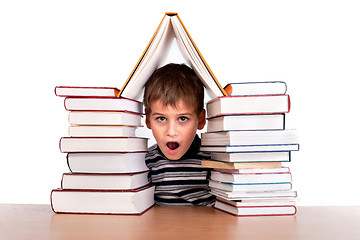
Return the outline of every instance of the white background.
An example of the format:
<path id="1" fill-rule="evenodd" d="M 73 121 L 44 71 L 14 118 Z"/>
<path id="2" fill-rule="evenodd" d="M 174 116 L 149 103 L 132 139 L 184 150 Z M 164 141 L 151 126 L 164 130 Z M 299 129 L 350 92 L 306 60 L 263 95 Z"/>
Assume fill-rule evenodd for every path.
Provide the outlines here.
<path id="1" fill-rule="evenodd" d="M 358 1 L 324 1 L 314 0 L 292 1 L 287 0 L 241 1 L 179 1 L 175 4 L 168 1 L 125 1 L 59 1 L 14 1 L 0 2 L 0 66 L 1 128 L 0 203 L 48 203 L 51 189 L 60 187 L 61 174 L 68 171 L 64 154 L 60 153 L 58 146 L 59 138 L 67 135 L 67 114 L 63 106 L 63 99 L 54 96 L 54 86 L 59 85 L 88 86 L 113 86 L 121 88 L 161 20 L 166 11 L 177 11 L 189 32 L 223 87 L 227 82 L 277 80 L 286 81 L 292 102 L 291 112 L 287 116 L 288 128 L 298 129 L 302 151 L 293 154 L 293 161 L 289 164 L 300 199 L 299 205 L 359 205 L 359 119 L 360 39 L 360 7 Z"/>

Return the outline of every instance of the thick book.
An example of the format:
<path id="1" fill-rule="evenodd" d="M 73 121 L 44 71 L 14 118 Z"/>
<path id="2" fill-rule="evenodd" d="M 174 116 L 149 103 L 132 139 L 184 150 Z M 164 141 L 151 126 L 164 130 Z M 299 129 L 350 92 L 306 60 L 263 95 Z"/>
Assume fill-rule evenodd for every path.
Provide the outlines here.
<path id="1" fill-rule="evenodd" d="M 286 173 L 290 173 L 290 168 L 288 167 L 279 167 L 275 168 L 256 168 L 238 169 L 228 169 L 230 170 L 223 169 L 215 170 L 218 172 L 233 174 L 271 174 Z"/>
<path id="2" fill-rule="evenodd" d="M 147 138 L 133 137 L 62 137 L 59 144 L 60 146 L 60 151 L 64 153 L 73 152 L 140 152 L 147 151 L 147 144 L 148 140 Z"/>
<path id="3" fill-rule="evenodd" d="M 200 147 L 200 151 L 212 153 L 223 153 L 221 152 L 230 153 L 249 153 L 270 152 L 279 152 L 298 151 L 299 149 L 299 144 L 280 144 L 276 145 L 255 145 L 249 146 L 245 145 L 239 146 L 202 146 Z"/>
<path id="4" fill-rule="evenodd" d="M 297 213 L 297 209 L 295 205 L 287 205 L 265 206 L 260 205 L 252 206 L 234 206 L 226 203 L 222 201 L 216 200 L 215 203 L 214 208 L 228 213 L 238 217 L 245 216 L 279 216 L 294 215 Z"/>
<path id="5" fill-rule="evenodd" d="M 107 152 L 101 153 L 79 153 L 76 152 L 72 153 L 67 153 L 67 163 L 70 171 L 74 173 L 131 173 L 147 171 L 148 169 L 145 163 L 145 158 L 146 152 L 139 152 L 117 153 L 111 153 Z"/>
<path id="6" fill-rule="evenodd" d="M 230 172 L 211 171 L 211 175 L 210 179 L 215 181 L 231 183 L 239 184 L 270 183 L 277 183 L 290 182 L 292 181 L 292 177 L 289 169 L 286 168 L 287 172 L 281 172 L 277 170 L 279 169 L 273 169 L 273 172 L 263 173 L 259 171 L 260 172 L 253 172 L 249 173 L 244 171 L 245 172 L 232 173 L 229 171 Z M 239 170 L 247 170 L 245 169 L 236 169 Z M 267 169 L 263 169 L 261 170 L 265 170 Z"/>
<path id="7" fill-rule="evenodd" d="M 226 162 L 211 160 L 204 160 L 200 163 L 203 168 L 207 168 L 226 169 L 239 169 L 258 168 L 279 168 L 282 166 L 281 162 Z"/>
<path id="8" fill-rule="evenodd" d="M 224 202 L 230 205 L 235 206 L 249 206 L 247 207 L 256 206 L 272 206 L 291 205 L 295 205 L 299 202 L 297 197 L 286 197 L 276 198 L 256 199 L 248 198 L 250 199 L 234 200 L 230 200 L 217 196 L 216 199 L 222 202 Z"/>
<path id="9" fill-rule="evenodd" d="M 136 189 L 144 186 L 149 184 L 148 177 L 148 171 L 143 172 L 135 173 L 111 174 L 96 174 L 64 173 L 62 177 L 61 186 L 62 189 L 79 189 L 102 190 L 123 190 Z"/>
<path id="10" fill-rule="evenodd" d="M 119 126 L 123 125 L 128 126 L 140 127 L 141 123 L 142 115 L 140 114 L 136 114 L 127 112 L 115 111 L 117 112 L 101 111 L 69 111 L 68 121 L 70 125 L 84 125 L 95 126 L 93 125 Z"/>
<path id="11" fill-rule="evenodd" d="M 172 41 L 175 39 L 183 56 L 187 62 L 196 73 L 203 83 L 207 91 L 212 98 L 222 96 L 226 96 L 226 93 L 223 89 L 198 49 L 177 13 L 166 13 L 151 39 L 145 49 L 139 60 L 135 66 L 127 80 L 121 89 L 119 96 L 126 97 L 133 99 L 140 99 L 142 90 L 145 84 L 154 71 L 157 69 L 166 57 L 171 46 Z"/>
<path id="12" fill-rule="evenodd" d="M 244 163 L 265 162 L 290 162 L 291 160 L 291 152 L 259 152 L 241 153 L 243 152 L 238 153 L 234 153 L 218 152 L 220 153 L 213 152 L 215 153 L 211 153 L 211 159 L 217 161 L 239 163 Z"/>
<path id="13" fill-rule="evenodd" d="M 115 97 L 111 98 L 97 97 L 66 97 L 64 101 L 64 105 L 66 110 L 71 111 L 123 111 L 135 113 L 143 113 L 143 106 L 142 102 L 141 102 L 127 98 L 121 98 Z"/>
<path id="14" fill-rule="evenodd" d="M 211 188 L 211 189 L 210 193 L 216 196 L 217 197 L 221 197 L 228 200 L 238 200 L 251 199 L 255 200 L 276 199 L 282 199 L 296 198 L 297 196 L 297 192 L 293 190 L 270 191 L 261 191 L 257 192 L 253 191 L 232 191 L 230 192 L 215 188 Z"/>
<path id="15" fill-rule="evenodd" d="M 75 213 L 98 214 L 141 214 L 154 205 L 154 186 L 149 185 L 142 188 L 131 190 L 74 190 L 54 189 L 51 193 L 51 204 L 52 210 L 56 213 Z"/>
<path id="16" fill-rule="evenodd" d="M 241 96 L 233 96 L 219 97 L 209 101 L 207 104 L 207 114 L 208 118 L 222 115 L 243 114 L 264 114 L 287 113 L 290 111 L 290 99 L 289 95 L 286 94 L 282 95 L 263 95 Z"/>
<path id="17" fill-rule="evenodd" d="M 55 95 L 61 97 L 116 97 L 119 93 L 119 89 L 118 89 L 114 87 L 89 87 L 69 86 L 56 86 L 54 92 L 55 90 Z"/>
<path id="18" fill-rule="evenodd" d="M 260 145 L 258 146 L 272 145 L 298 144 L 298 138 L 297 133 L 295 129 L 287 129 L 285 130 L 270 130 L 248 131 L 235 131 L 213 132 L 207 132 L 201 134 L 201 145 L 204 146 L 253 146 Z"/>
<path id="19" fill-rule="evenodd" d="M 91 126 L 77 125 L 75 126 L 69 126 L 69 136 L 74 137 L 134 137 L 136 136 L 135 131 L 136 131 L 136 127 L 126 126 Z"/>
<path id="20" fill-rule="evenodd" d="M 242 82 L 230 83 L 225 86 L 224 89 L 228 95 L 280 95 L 285 94 L 287 91 L 287 86 L 285 82 L 283 81 L 267 81 L 263 82 Z"/>
<path id="21" fill-rule="evenodd" d="M 225 131 L 240 130 L 285 130 L 285 114 L 272 114 L 246 115 L 242 114 L 240 115 L 228 115 L 213 117 L 208 119 L 207 124 L 207 132 Z"/>
<path id="22" fill-rule="evenodd" d="M 238 191 L 245 192 L 250 192 L 255 191 L 253 192 L 266 191 L 280 191 L 291 190 L 293 185 L 289 182 L 273 183 L 267 183 L 247 184 L 235 184 L 216 181 L 210 180 L 209 183 L 209 187 L 229 192 L 240 192 Z"/>

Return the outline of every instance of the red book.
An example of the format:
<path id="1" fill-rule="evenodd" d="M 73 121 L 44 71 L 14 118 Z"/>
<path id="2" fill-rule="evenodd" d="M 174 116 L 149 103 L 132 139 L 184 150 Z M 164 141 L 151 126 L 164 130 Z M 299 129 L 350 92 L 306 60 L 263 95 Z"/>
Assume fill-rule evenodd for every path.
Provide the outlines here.
<path id="1" fill-rule="evenodd" d="M 61 97 L 115 97 L 119 94 L 119 89 L 112 87 L 88 87 L 68 86 L 56 86 L 54 92 L 55 90 L 55 95 Z"/>
<path id="2" fill-rule="evenodd" d="M 264 114 L 287 113 L 290 111 L 290 97 L 286 94 L 281 95 L 262 95 L 240 96 L 233 96 L 219 97 L 208 102 L 207 105 L 207 113 L 209 118 L 212 117 L 225 115 L 244 114 Z"/>

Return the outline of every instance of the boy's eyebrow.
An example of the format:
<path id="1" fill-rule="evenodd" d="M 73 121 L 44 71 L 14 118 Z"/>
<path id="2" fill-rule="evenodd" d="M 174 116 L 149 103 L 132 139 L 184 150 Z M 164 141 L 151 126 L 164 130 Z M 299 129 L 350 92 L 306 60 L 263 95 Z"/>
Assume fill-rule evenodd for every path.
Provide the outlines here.
<path id="1" fill-rule="evenodd" d="M 151 115 L 165 115 L 162 113 L 152 112 Z"/>
<path id="2" fill-rule="evenodd" d="M 162 113 L 154 112 L 150 114 L 154 116 L 155 115 L 166 115 L 166 113 Z M 180 113 L 176 115 L 193 115 L 193 114 L 189 112 L 190 113 L 186 112 L 184 113 Z"/>

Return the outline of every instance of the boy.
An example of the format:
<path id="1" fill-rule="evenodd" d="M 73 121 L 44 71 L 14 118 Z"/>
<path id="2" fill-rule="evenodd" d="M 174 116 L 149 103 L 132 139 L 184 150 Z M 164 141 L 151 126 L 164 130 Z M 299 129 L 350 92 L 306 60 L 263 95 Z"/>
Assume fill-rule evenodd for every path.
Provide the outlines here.
<path id="1" fill-rule="evenodd" d="M 157 143 L 146 156 L 146 163 L 150 170 L 149 177 L 152 183 L 155 184 L 155 203 L 158 205 L 213 205 L 215 198 L 209 193 L 208 182 L 209 171 L 201 167 L 201 159 L 207 159 L 209 157 L 199 151 L 200 139 L 196 133 L 197 129 L 201 130 L 205 125 L 206 121 L 203 107 L 204 97 L 204 89 L 200 80 L 192 69 L 183 64 L 169 64 L 156 70 L 145 85 L 144 100 L 147 127 L 151 129 Z"/>

